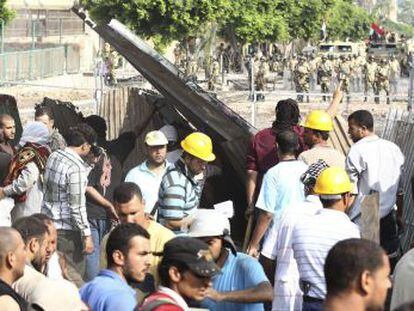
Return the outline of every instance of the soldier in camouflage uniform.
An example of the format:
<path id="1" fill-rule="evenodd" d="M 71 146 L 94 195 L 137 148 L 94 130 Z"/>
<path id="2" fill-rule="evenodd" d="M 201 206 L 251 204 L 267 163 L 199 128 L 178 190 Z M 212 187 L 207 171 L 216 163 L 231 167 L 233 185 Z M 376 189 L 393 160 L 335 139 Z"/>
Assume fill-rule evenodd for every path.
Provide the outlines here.
<path id="1" fill-rule="evenodd" d="M 322 55 L 322 60 L 320 64 L 318 69 L 320 80 L 321 89 L 322 93 L 327 94 L 325 93 L 330 93 L 329 89 L 331 77 L 332 77 L 333 68 L 332 64 L 330 60 L 328 60 L 326 55 Z M 326 96 L 324 94 L 323 99 L 324 102 L 326 100 Z"/>
<path id="2" fill-rule="evenodd" d="M 313 92 L 315 90 L 317 82 L 317 70 L 319 61 L 315 54 L 312 53 L 310 56 L 308 64 L 309 64 L 310 73 L 309 78 L 310 76 L 310 88 Z"/>
<path id="3" fill-rule="evenodd" d="M 366 103 L 367 99 L 367 95 L 370 87 L 375 92 L 376 87 L 375 82 L 375 80 L 377 65 L 373 57 L 369 55 L 368 60 L 363 67 L 364 83 L 364 88 L 365 98 L 364 100 Z"/>
<path id="4" fill-rule="evenodd" d="M 342 82 L 341 87 L 341 91 L 342 91 L 348 95 L 347 98 L 348 103 L 350 99 L 349 95 L 350 77 L 352 72 L 350 58 L 344 55 L 341 55 L 340 60 L 339 66 L 338 81 Z"/>
<path id="5" fill-rule="evenodd" d="M 297 93 L 308 93 L 309 91 L 309 76 L 310 72 L 309 65 L 307 62 L 305 57 L 301 56 L 297 65 L 294 72 L 294 79 Z M 303 102 L 303 95 L 297 95 L 297 101 L 299 102 Z M 309 102 L 309 96 L 307 96 L 307 102 Z"/>
<path id="6" fill-rule="evenodd" d="M 390 81 L 391 93 L 392 94 L 394 95 L 398 93 L 398 89 L 397 82 L 398 84 L 398 79 L 400 76 L 400 64 L 398 60 L 396 59 L 394 55 L 391 55 L 389 63 L 390 72 L 389 81 Z"/>
<path id="7" fill-rule="evenodd" d="M 387 98 L 387 104 L 390 104 L 389 91 L 389 67 L 386 59 L 382 59 L 379 66 L 377 66 L 375 74 L 375 103 L 380 104 L 379 95 L 382 89 L 383 90 L 384 90 L 386 94 Z"/>
<path id="8" fill-rule="evenodd" d="M 269 72 L 269 66 L 265 57 L 261 57 L 256 76 L 256 89 L 258 92 L 258 100 L 264 100 L 264 95 L 261 93 L 266 90 L 265 89 L 267 79 Z"/>
<path id="9" fill-rule="evenodd" d="M 179 43 L 177 43 L 175 48 L 174 49 L 173 54 L 174 52 L 174 64 L 176 67 L 180 67 L 182 62 L 182 51 Z"/>
<path id="10" fill-rule="evenodd" d="M 293 54 L 291 58 L 288 63 L 288 66 L 290 74 L 289 78 L 291 82 L 291 89 L 294 89 L 295 84 L 296 85 L 295 81 L 295 77 L 294 73 L 298 62 L 296 54 Z"/>
<path id="11" fill-rule="evenodd" d="M 213 59 L 213 61 L 211 65 L 211 70 L 208 82 L 208 90 L 214 91 L 215 89 L 215 85 L 217 82 L 217 78 L 219 77 L 220 71 L 220 65 L 217 59 Z"/>

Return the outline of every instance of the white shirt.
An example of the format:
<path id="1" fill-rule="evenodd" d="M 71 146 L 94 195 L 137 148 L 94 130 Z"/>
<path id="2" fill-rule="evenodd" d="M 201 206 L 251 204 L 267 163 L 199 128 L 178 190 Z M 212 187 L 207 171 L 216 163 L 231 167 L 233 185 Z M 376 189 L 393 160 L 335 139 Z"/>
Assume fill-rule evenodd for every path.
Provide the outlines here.
<path id="1" fill-rule="evenodd" d="M 358 228 L 348 217 L 345 213 L 331 209 L 323 208 L 316 212 L 316 214 L 307 218 L 301 219 L 296 224 L 292 233 L 292 248 L 294 252 L 294 258 L 296 259 L 301 280 L 311 283 L 311 286 L 308 295 L 309 297 L 324 299 L 326 294 L 326 288 L 324 272 L 324 265 L 326 257 L 329 251 L 337 242 L 351 238 L 360 238 L 360 233 Z"/>
<path id="2" fill-rule="evenodd" d="M 301 175 L 307 170 L 308 166 L 301 161 L 295 160 L 290 161 L 282 161 L 271 168 L 265 174 L 256 205 L 257 208 L 273 214 L 273 224 L 267 232 L 265 239 L 274 238 L 270 236 L 272 233 L 277 235 L 281 215 L 287 207 L 300 203 L 304 200 L 304 186 L 300 179 Z"/>
<path id="3" fill-rule="evenodd" d="M 375 135 L 371 135 L 361 139 L 352 146 L 346 158 L 346 168 L 351 180 L 357 188 L 358 195 L 349 214 L 352 221 L 358 222 L 360 214 L 360 206 L 364 197 L 374 191 L 379 193 L 379 199 L 380 207 L 379 214 L 381 218 L 386 216 L 391 212 L 395 205 L 397 192 L 399 187 L 401 172 L 404 162 L 404 156 L 397 145 L 389 141 L 382 139 Z"/>
<path id="4" fill-rule="evenodd" d="M 57 252 L 58 251 L 55 251 L 50 258 L 47 264 L 47 269 L 46 276 L 50 279 L 56 280 L 60 280 L 64 279 L 62 274 L 62 270 L 59 261 L 59 256 Z"/>
<path id="5" fill-rule="evenodd" d="M 289 207 L 282 215 L 279 229 L 276 240 L 267 239 L 263 246 L 262 255 L 269 258 L 277 260 L 275 275 L 275 279 L 274 296 L 272 304 L 272 311 L 279 310 L 302 310 L 302 293 L 299 287 L 299 273 L 296 261 L 293 256 L 292 241 L 292 234 L 296 223 L 301 219 L 313 216 L 319 210 L 323 208 L 318 196 L 314 195 L 308 195 L 302 203 Z"/>
<path id="6" fill-rule="evenodd" d="M 145 161 L 129 171 L 125 178 L 125 182 L 132 182 L 138 185 L 142 193 L 143 197 L 145 201 L 145 212 L 149 213 L 153 210 L 154 206 L 158 200 L 158 194 L 161 181 L 164 174 L 166 170 L 170 164 L 167 160 L 165 163 L 165 167 L 161 174 L 157 175 L 148 168 L 147 161 Z"/>

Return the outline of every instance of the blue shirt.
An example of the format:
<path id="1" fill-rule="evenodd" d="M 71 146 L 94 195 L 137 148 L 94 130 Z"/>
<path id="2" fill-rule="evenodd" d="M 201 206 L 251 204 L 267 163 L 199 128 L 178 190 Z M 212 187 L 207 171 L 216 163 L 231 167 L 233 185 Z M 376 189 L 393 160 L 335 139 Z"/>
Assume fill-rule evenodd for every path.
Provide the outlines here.
<path id="1" fill-rule="evenodd" d="M 252 257 L 242 253 L 237 253 L 236 257 L 229 251 L 228 257 L 224 265 L 221 270 L 222 273 L 213 278 L 213 289 L 219 292 L 233 291 L 237 291 L 249 289 L 255 287 L 263 282 L 269 282 L 260 263 Z M 216 302 L 210 299 L 205 299 L 201 304 L 201 308 L 206 308 L 210 310 L 217 311 L 263 311 L 264 309 L 263 303 L 252 303 L 248 304 L 244 303 L 222 302 Z"/>
<path id="2" fill-rule="evenodd" d="M 278 224 L 280 222 L 280 218 L 286 207 L 295 205 L 304 201 L 305 197 L 304 192 L 304 186 L 300 179 L 301 175 L 306 171 L 308 167 L 304 162 L 296 160 L 291 161 L 282 161 L 273 167 L 265 174 L 256 206 L 258 208 L 274 215 L 273 222 Z"/>
<path id="3" fill-rule="evenodd" d="M 123 310 L 123 311 L 134 310 L 137 304 L 136 297 L 136 292 L 116 273 L 110 270 L 104 269 L 99 272 L 98 276 L 91 281 L 85 284 L 80 290 L 81 299 L 86 303 L 91 310 L 96 311 L 100 311 Z"/>
<path id="4" fill-rule="evenodd" d="M 165 163 L 165 169 L 163 174 L 157 175 L 148 168 L 147 160 L 129 171 L 126 176 L 125 182 L 132 182 L 138 185 L 142 193 L 143 198 L 145 201 L 145 212 L 150 213 L 153 209 L 158 199 L 158 194 L 161 181 L 163 175 L 170 164 L 167 160 Z"/>

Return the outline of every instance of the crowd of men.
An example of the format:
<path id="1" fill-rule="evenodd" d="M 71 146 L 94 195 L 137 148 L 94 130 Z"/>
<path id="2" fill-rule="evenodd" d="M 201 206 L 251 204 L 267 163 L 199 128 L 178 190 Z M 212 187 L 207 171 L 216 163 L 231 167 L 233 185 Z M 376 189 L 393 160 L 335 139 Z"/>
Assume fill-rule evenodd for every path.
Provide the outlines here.
<path id="1" fill-rule="evenodd" d="M 201 132 L 193 132 L 181 138 L 172 124 L 145 134 L 145 160 L 127 172 L 125 178 L 119 175 L 126 156 L 133 148 L 126 146 L 136 139 L 136 133 L 124 133 L 115 141 L 106 141 L 106 122 L 98 116 L 90 116 L 62 136 L 54 126 L 53 110 L 44 106 L 36 107 L 35 120 L 26 124 L 18 144 L 14 145 L 15 121 L 9 114 L 0 116 L 0 310 L 189 310 L 193 308 L 218 310 L 383 310 L 391 286 L 390 275 L 397 263 L 391 308 L 407 308 L 404 304 L 414 301 L 414 288 L 410 278 L 413 273 L 413 250 L 401 258 L 399 236 L 403 227 L 402 213 L 404 157 L 398 146 L 375 135 L 373 115 L 365 110 L 354 111 L 348 118 L 349 134 L 354 143 L 346 157 L 328 144 L 329 134 L 333 129 L 333 118 L 343 95 L 338 88 L 327 111 L 316 110 L 309 113 L 301 125 L 298 103 L 292 99 L 282 100 L 276 106 L 274 124 L 253 136 L 247 156 L 247 215 L 256 214 L 256 224 L 246 252 L 242 253 L 232 239 L 229 218 L 218 210 L 200 208 L 200 202 L 206 180 L 220 172 L 211 137 Z M 379 194 L 380 243 L 361 239 L 361 206 L 365 197 L 374 192 Z"/>

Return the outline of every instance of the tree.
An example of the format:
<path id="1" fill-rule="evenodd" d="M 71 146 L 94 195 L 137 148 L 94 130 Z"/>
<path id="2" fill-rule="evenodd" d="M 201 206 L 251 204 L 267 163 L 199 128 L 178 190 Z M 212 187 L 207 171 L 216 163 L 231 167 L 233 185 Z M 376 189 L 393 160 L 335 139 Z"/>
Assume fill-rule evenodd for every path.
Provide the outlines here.
<path id="1" fill-rule="evenodd" d="M 231 4 L 231 0 L 85 0 L 81 3 L 89 10 L 92 17 L 100 22 L 107 22 L 112 18 L 116 18 L 128 26 L 138 34 L 147 39 L 152 38 L 158 47 L 162 47 L 174 40 L 188 42 L 193 37 L 197 37 L 199 30 L 209 23 L 223 18 Z"/>
<path id="2" fill-rule="evenodd" d="M 286 22 L 278 6 L 282 0 L 267 1 L 265 0 L 233 0 L 231 10 L 230 8 L 229 13 L 222 23 L 222 27 L 225 33 L 230 36 L 234 35 L 239 43 L 259 43 L 281 41 L 286 41 L 289 37 Z"/>
<path id="3" fill-rule="evenodd" d="M 6 6 L 7 0 L 0 0 L 0 19 L 4 21 L 6 23 L 10 21 L 14 16 L 14 12 Z"/>
<path id="4" fill-rule="evenodd" d="M 327 26 L 328 36 L 332 39 L 338 39 L 342 40 L 349 39 L 355 41 L 361 40 L 367 37 L 369 33 L 371 24 L 373 20 L 372 16 L 364 9 L 355 5 L 350 1 L 337 0 L 328 12 L 327 15 Z"/>

